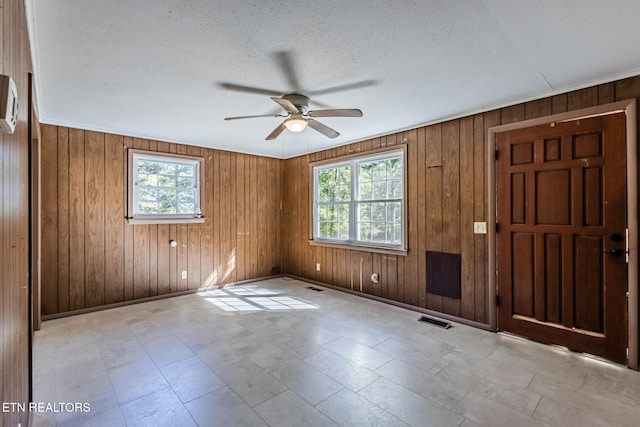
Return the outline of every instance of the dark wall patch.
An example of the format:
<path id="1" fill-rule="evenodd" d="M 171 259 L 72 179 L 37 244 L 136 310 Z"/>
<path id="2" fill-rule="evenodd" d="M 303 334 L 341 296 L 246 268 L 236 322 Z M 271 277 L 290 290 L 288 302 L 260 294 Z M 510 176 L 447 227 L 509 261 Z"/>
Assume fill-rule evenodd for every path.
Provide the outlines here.
<path id="1" fill-rule="evenodd" d="M 453 254 L 441 252 L 426 251 L 426 287 L 428 293 L 444 296 L 456 299 L 461 299 L 461 258 L 460 254 Z"/>

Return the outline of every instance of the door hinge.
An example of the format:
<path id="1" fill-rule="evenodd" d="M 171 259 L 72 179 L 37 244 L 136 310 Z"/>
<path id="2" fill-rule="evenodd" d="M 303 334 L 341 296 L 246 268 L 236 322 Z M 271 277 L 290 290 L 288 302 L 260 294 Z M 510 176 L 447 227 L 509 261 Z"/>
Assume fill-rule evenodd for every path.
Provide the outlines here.
<path id="1" fill-rule="evenodd" d="M 495 160 L 498 160 L 499 156 L 499 152 L 497 149 L 495 152 Z"/>
<path id="2" fill-rule="evenodd" d="M 629 230 L 627 227 L 625 230 L 625 258 L 627 265 L 629 262 Z"/>
<path id="3" fill-rule="evenodd" d="M 500 225 L 501 224 L 497 223 L 495 225 L 495 231 L 496 233 L 500 232 Z"/>
<path id="4" fill-rule="evenodd" d="M 496 306 L 500 306 L 501 302 L 500 295 L 496 295 Z"/>

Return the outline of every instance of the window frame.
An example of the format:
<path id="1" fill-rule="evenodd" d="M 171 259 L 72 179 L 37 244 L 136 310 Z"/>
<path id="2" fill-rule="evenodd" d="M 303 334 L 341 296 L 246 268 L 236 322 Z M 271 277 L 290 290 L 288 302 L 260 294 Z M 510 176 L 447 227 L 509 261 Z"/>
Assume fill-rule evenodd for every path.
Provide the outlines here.
<path id="1" fill-rule="evenodd" d="M 336 158 L 309 163 L 309 184 L 310 188 L 309 197 L 310 211 L 309 216 L 309 237 L 308 241 L 310 245 L 347 249 L 351 248 L 365 251 L 397 255 L 407 255 L 408 249 L 407 198 L 408 194 L 407 187 L 407 148 L 405 144 L 368 151 L 356 153 Z M 348 164 L 352 165 L 351 178 L 351 194 L 349 223 L 350 227 L 356 227 L 350 235 L 354 236 L 357 230 L 357 205 L 366 201 L 356 199 L 358 188 L 357 176 L 358 172 L 355 166 L 360 163 L 372 160 L 394 157 L 399 154 L 402 159 L 403 175 L 402 179 L 403 189 L 401 227 L 402 243 L 397 245 L 369 242 L 364 242 L 356 240 L 338 240 L 321 238 L 317 236 L 319 225 L 317 215 L 317 203 L 319 186 L 316 185 L 317 177 L 317 171 L 330 167 L 338 167 Z"/>
<path id="2" fill-rule="evenodd" d="M 127 148 L 127 214 L 126 218 L 129 224 L 160 224 L 205 223 L 205 218 L 202 212 L 205 203 L 205 185 L 204 158 L 200 157 L 179 154 L 158 152 L 146 150 Z M 135 204 L 137 192 L 135 187 L 136 177 L 134 176 L 135 170 L 135 161 L 140 158 L 155 160 L 166 162 L 175 162 L 181 160 L 185 160 L 196 166 L 196 205 L 201 214 L 199 215 L 163 214 L 151 215 L 137 214 L 135 211 Z"/>

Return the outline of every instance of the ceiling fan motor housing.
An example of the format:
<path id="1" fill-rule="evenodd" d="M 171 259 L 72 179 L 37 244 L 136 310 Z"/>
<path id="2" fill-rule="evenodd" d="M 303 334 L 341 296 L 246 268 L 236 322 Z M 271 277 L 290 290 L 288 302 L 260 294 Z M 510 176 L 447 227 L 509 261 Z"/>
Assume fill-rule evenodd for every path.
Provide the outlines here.
<path id="1" fill-rule="evenodd" d="M 295 94 L 287 94 L 281 97 L 286 99 L 296 106 L 302 114 L 306 114 L 308 110 L 309 98 L 303 95 L 294 93 Z"/>

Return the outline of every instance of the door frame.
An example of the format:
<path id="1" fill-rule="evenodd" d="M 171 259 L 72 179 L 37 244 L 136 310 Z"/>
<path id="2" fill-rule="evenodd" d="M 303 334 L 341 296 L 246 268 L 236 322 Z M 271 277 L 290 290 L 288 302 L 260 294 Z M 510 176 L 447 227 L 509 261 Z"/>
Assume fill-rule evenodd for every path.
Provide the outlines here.
<path id="1" fill-rule="evenodd" d="M 487 214 L 488 276 L 489 326 L 492 331 L 497 331 L 497 310 L 496 297 L 497 293 L 496 222 L 497 197 L 496 190 L 496 135 L 499 133 L 556 122 L 569 121 L 592 116 L 609 114 L 617 112 L 624 112 L 626 116 L 627 185 L 628 257 L 628 367 L 635 370 L 639 370 L 638 359 L 638 296 L 638 190 L 637 169 L 638 165 L 637 142 L 636 99 L 630 99 L 583 109 L 492 127 L 488 131 L 487 168 L 488 197 L 487 202 L 488 210 Z"/>

